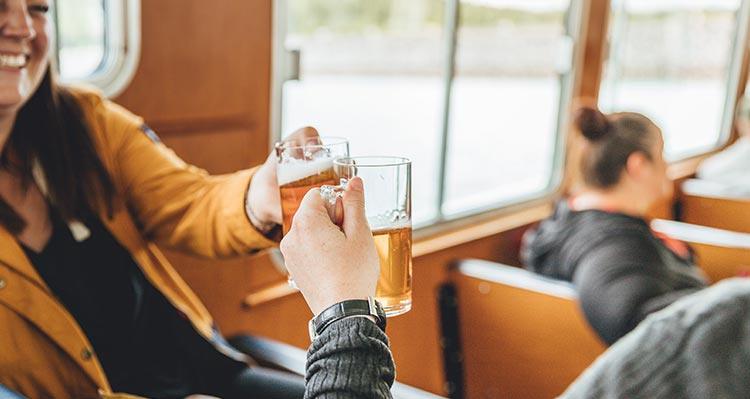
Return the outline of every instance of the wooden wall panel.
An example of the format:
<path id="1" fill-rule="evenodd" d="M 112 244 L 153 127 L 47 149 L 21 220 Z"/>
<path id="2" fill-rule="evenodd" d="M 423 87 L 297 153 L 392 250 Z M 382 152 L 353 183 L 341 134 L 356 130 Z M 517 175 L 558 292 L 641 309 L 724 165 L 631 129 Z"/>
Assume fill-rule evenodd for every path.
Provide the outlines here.
<path id="1" fill-rule="evenodd" d="M 680 198 L 681 204 L 681 220 L 687 223 L 695 224 L 729 230 L 739 232 L 750 233 L 750 199 L 728 198 L 724 198 L 694 195 L 682 193 Z"/>
<path id="2" fill-rule="evenodd" d="M 589 98 L 595 100 L 598 98 L 600 82 L 603 71 L 603 63 L 607 56 L 607 42 L 610 2 L 609 0 L 589 0 L 585 2 L 587 6 L 583 16 L 585 23 L 583 35 L 584 45 L 582 69 L 580 73 L 581 79 L 581 84 L 579 90 L 575 97 Z"/>
<path id="3" fill-rule="evenodd" d="M 142 116 L 159 133 L 177 134 L 198 131 L 212 132 L 216 129 L 245 129 L 255 146 L 245 164 L 262 162 L 269 148 L 270 71 L 271 65 L 271 0 L 205 2 L 198 0 L 159 0 L 142 3 L 142 54 L 138 70 L 131 84 L 116 101 Z M 227 150 L 240 151 L 245 150 L 227 147 Z"/>
<path id="4" fill-rule="evenodd" d="M 223 129 L 217 128 L 216 130 L 191 133 L 160 135 L 162 141 L 188 162 L 206 169 L 215 174 L 227 173 L 254 166 L 249 160 L 254 158 L 253 153 L 258 151 L 258 145 L 250 130 L 238 128 Z"/>

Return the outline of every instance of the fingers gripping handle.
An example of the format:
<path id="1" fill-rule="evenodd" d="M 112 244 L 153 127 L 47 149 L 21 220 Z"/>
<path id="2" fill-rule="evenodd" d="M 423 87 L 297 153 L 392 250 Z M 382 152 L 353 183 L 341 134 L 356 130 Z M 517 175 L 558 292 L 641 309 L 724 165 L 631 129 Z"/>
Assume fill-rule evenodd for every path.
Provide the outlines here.
<path id="1" fill-rule="evenodd" d="M 320 189 L 320 195 L 325 201 L 326 209 L 332 222 L 341 228 L 343 221 L 343 209 L 342 200 L 347 184 L 347 179 L 341 179 L 341 184 L 336 186 L 332 185 L 323 185 Z"/>

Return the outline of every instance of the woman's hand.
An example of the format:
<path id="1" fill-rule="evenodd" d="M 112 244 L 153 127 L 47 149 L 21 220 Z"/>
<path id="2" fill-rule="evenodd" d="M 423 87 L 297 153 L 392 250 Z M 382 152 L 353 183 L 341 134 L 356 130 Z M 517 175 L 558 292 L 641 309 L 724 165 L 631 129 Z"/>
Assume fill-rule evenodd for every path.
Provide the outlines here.
<path id="1" fill-rule="evenodd" d="M 363 299 L 369 296 L 374 296 L 379 272 L 379 261 L 365 213 L 363 184 L 361 178 L 355 177 L 348 184 L 342 199 L 343 219 L 340 227 L 333 223 L 319 189 L 312 189 L 305 196 L 296 214 L 290 231 L 281 242 L 281 250 L 284 256 L 286 266 L 295 282 L 303 294 L 312 312 L 316 315 L 331 305 L 348 299 Z"/>
<path id="2" fill-rule="evenodd" d="M 273 223 L 277 224 L 281 224 L 282 220 L 279 190 L 277 182 L 276 169 L 277 162 L 275 153 L 273 150 L 264 163 L 258 170 L 252 178 L 248 192 L 248 204 L 253 214 L 261 224 Z M 302 145 L 306 144 L 310 138 L 318 137 L 318 131 L 311 127 L 305 127 L 296 131 L 284 140 L 287 142 L 293 142 Z"/>

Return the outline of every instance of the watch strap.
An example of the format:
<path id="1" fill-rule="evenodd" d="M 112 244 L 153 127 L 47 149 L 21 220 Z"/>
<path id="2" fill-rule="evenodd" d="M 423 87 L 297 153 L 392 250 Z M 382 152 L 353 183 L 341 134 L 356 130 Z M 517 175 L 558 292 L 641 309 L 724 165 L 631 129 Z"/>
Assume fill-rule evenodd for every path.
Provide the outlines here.
<path id="1" fill-rule="evenodd" d="M 348 300 L 337 303 L 327 308 L 309 322 L 309 332 L 312 340 L 319 335 L 332 324 L 341 319 L 353 316 L 372 316 L 378 327 L 385 332 L 386 324 L 386 315 L 380 303 L 371 296 L 366 299 Z"/>

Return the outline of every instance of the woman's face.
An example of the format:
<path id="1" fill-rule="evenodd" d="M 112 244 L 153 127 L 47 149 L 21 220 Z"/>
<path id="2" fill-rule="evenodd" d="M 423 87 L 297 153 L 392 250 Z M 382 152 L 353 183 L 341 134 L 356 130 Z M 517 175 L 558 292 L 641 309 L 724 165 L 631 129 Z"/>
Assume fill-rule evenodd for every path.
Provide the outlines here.
<path id="1" fill-rule="evenodd" d="M 0 112 L 10 111 L 15 112 L 22 107 L 35 91 L 42 80 L 48 65 L 47 51 L 49 46 L 47 12 L 49 8 L 49 0 L 0 0 Z"/>

